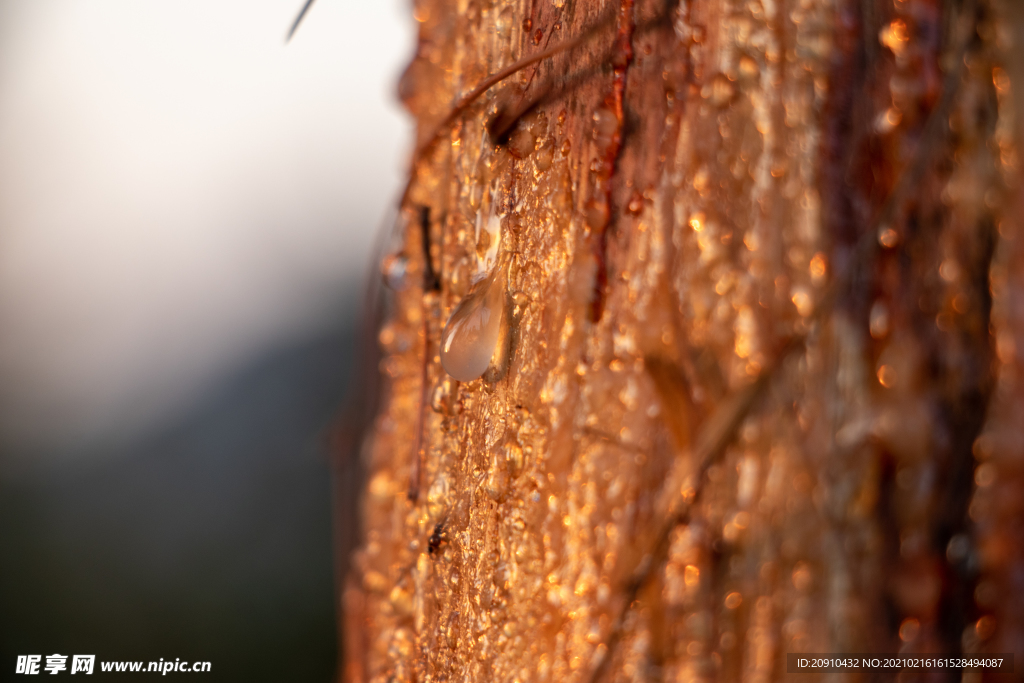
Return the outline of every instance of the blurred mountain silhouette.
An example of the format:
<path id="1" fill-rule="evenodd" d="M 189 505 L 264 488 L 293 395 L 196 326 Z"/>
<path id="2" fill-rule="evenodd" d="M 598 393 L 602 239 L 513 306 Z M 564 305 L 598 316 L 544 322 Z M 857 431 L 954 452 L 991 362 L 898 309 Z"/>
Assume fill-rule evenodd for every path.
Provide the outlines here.
<path id="1" fill-rule="evenodd" d="M 6 681 L 19 654 L 94 654 L 100 660 L 206 660 L 213 663 L 209 681 L 329 681 L 334 673 L 337 649 L 327 432 L 349 384 L 354 344 L 353 326 L 349 323 L 269 354 L 220 385 L 173 425 L 104 454 L 62 454 L 61 466 L 47 466 L 0 481 L 0 663 Z"/>

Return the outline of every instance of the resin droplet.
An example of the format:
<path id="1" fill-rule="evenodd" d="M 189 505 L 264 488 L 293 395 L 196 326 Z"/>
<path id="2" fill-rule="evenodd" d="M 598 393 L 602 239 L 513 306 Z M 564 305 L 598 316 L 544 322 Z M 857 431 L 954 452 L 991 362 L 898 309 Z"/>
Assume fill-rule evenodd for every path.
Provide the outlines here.
<path id="1" fill-rule="evenodd" d="M 404 254 L 398 253 L 386 256 L 381 264 L 381 268 L 385 284 L 391 289 L 397 291 L 403 289 L 406 283 L 406 276 L 408 268 L 408 264 L 407 259 Z"/>
<path id="2" fill-rule="evenodd" d="M 447 322 L 442 335 L 441 362 L 447 373 L 453 378 L 460 381 L 471 381 L 481 376 L 488 368 L 500 342 L 506 335 L 506 295 L 504 283 L 503 268 L 499 265 L 489 276 L 474 285 L 466 296 L 458 305 Z"/>

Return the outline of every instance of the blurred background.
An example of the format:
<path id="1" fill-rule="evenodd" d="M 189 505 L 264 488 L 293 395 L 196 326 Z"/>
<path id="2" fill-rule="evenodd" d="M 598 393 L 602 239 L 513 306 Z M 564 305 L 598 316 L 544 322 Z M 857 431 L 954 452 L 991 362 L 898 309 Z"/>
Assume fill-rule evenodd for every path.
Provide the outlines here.
<path id="1" fill-rule="evenodd" d="M 0 0 L 0 681 L 12 678 L 17 654 L 96 654 L 98 660 L 209 659 L 214 671 L 203 680 L 329 681 L 337 649 L 327 432 L 346 394 L 362 290 L 371 268 L 374 239 L 400 189 L 411 130 L 392 93 L 414 44 L 414 26 L 405 0 L 317 0 L 289 45 L 283 40 L 303 0 Z"/>

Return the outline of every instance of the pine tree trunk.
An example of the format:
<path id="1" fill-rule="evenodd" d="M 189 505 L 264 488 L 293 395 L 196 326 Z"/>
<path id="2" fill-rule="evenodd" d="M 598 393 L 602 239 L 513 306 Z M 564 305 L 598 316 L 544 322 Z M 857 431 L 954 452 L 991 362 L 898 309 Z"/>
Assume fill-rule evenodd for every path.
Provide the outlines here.
<path id="1" fill-rule="evenodd" d="M 382 395 L 360 456 L 367 471 L 362 540 L 345 587 L 346 678 L 353 681 L 783 680 L 789 653 L 1014 652 L 1024 665 L 1024 388 L 1016 356 L 1024 331 L 1024 212 L 1014 111 L 1023 94 L 1024 9 L 1008 0 L 684 0 L 677 5 L 653 0 L 524 0 L 506 5 L 485 0 L 416 0 L 421 40 L 400 88 L 420 134 L 385 276 L 391 288 L 380 334 Z M 467 299 L 499 317 L 498 337 L 442 336 L 449 317 Z M 921 674 L 928 680 L 959 680 L 959 670 Z M 495 351 L 485 372 L 473 358 Z"/>

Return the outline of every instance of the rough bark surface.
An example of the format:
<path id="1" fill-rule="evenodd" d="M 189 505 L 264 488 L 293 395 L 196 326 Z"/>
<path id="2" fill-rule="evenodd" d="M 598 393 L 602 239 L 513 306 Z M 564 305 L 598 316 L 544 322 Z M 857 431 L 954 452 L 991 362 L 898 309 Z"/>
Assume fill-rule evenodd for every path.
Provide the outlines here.
<path id="1" fill-rule="evenodd" d="M 383 398 L 361 453 L 367 471 L 362 542 L 345 588 L 346 676 L 351 681 L 781 680 L 789 652 L 1014 652 L 1024 666 L 1024 395 L 1017 358 L 1024 332 L 1024 210 L 1013 103 L 1021 97 L 1022 10 L 1014 2 L 917 0 L 519 0 L 416 0 L 420 44 L 400 88 L 421 132 L 385 273 L 391 291 L 380 339 Z M 507 304 L 495 361 L 482 379 L 456 383 L 440 365 L 442 329 L 473 283 L 496 270 Z M 490 75 L 542 52 L 545 56 L 467 98 Z M 961 678 L 948 672 L 921 675 L 931 681 Z"/>

